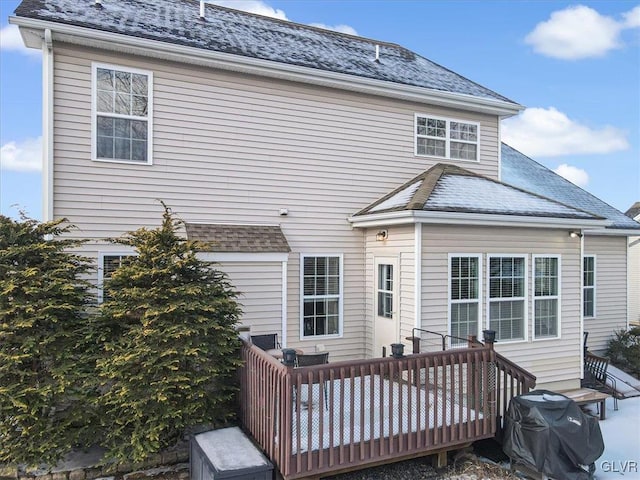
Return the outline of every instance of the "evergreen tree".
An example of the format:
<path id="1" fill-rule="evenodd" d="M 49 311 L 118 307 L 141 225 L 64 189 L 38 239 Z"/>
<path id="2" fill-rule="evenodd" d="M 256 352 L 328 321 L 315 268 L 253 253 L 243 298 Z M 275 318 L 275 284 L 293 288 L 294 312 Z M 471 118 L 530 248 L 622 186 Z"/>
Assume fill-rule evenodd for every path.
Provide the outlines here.
<path id="1" fill-rule="evenodd" d="M 235 299 L 236 294 L 223 274 L 195 256 L 202 246 L 177 235 L 182 222 L 174 218 L 165 205 L 162 226 L 153 230 L 142 228 L 114 241 L 135 249 L 137 254 L 124 259 L 120 266 L 105 283 L 105 300 L 101 306 L 101 314 L 96 326 L 104 348 L 103 356 L 96 363 L 103 393 L 99 400 L 105 424 L 109 454 L 113 457 L 138 461 L 180 440 L 189 426 L 218 424 L 227 421 L 233 413 L 232 401 L 237 390 L 234 373 L 239 364 L 237 333 L 235 329 L 240 311 Z"/>
<path id="2" fill-rule="evenodd" d="M 87 391 L 82 387 L 92 368 L 84 359 L 85 346 L 84 342 L 86 322 L 83 313 L 90 298 L 88 294 L 89 284 L 80 278 L 90 270 L 88 259 L 68 252 L 82 242 L 59 237 L 70 231 L 72 226 L 63 226 L 64 219 L 43 223 L 23 217 L 21 222 L 0 215 L 0 463 L 24 463 L 32 465 L 42 462 L 53 463 L 70 450 L 75 443 L 82 440 L 82 433 L 87 431 L 90 411 L 82 400 Z"/>

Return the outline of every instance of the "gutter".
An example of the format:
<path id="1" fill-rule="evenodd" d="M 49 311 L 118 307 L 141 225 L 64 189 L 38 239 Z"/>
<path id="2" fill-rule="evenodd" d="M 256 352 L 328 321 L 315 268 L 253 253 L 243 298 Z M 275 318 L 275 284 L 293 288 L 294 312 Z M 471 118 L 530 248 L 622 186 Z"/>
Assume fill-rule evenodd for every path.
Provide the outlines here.
<path id="1" fill-rule="evenodd" d="M 594 219 L 584 219 L 549 217 L 539 217 L 515 215 L 486 214 L 474 213 L 448 212 L 411 210 L 391 212 L 362 216 L 352 216 L 347 219 L 354 228 L 364 228 L 415 223 L 459 225 L 495 226 L 546 228 L 555 228 L 559 229 L 568 228 L 588 228 L 603 227 L 610 223 L 606 220 Z"/>
<path id="2" fill-rule="evenodd" d="M 481 98 L 466 94 L 453 93 L 361 77 L 272 61 L 213 51 L 192 47 L 70 25 L 28 18 L 11 16 L 8 22 L 20 27 L 25 43 L 28 47 L 34 47 L 33 35 L 38 35 L 43 29 L 51 29 L 56 41 L 64 42 L 89 47 L 183 63 L 187 63 L 247 74 L 262 76 L 392 98 L 496 115 L 504 118 L 515 115 L 525 109 L 522 105 L 495 99 Z M 22 29 L 32 29 L 31 33 Z"/>

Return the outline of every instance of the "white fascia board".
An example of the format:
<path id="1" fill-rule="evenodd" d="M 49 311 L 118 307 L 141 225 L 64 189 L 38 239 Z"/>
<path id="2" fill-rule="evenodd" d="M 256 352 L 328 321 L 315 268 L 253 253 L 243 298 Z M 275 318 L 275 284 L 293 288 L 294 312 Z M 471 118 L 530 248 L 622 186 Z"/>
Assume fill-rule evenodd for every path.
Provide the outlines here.
<path id="1" fill-rule="evenodd" d="M 596 229 L 585 229 L 583 232 L 584 235 L 589 236 L 625 236 L 623 237 L 632 236 L 640 236 L 640 230 L 632 229 L 622 229 L 610 228 L 606 229 L 602 228 Z"/>
<path id="2" fill-rule="evenodd" d="M 445 224 L 452 225 L 499 226 L 545 228 L 582 228 L 605 227 L 609 222 L 605 220 L 594 220 L 563 218 L 508 215 L 469 213 L 421 211 L 399 211 L 368 215 L 361 217 L 352 217 L 348 219 L 354 228 L 380 227 L 385 226 L 412 223 Z"/>
<path id="3" fill-rule="evenodd" d="M 498 115 L 504 118 L 517 114 L 525 108 L 521 105 L 496 99 L 479 98 L 472 95 L 438 91 L 421 87 L 405 85 L 389 82 L 272 61 L 213 51 L 164 42 L 41 20 L 19 17 L 10 17 L 9 22 L 23 28 L 41 30 L 48 28 L 53 32 L 55 40 L 85 46 L 184 63 L 188 63 L 255 75 L 264 76 L 387 97 L 489 114 Z M 23 34 L 26 44 L 30 46 L 26 39 L 32 35 Z"/>
<path id="4" fill-rule="evenodd" d="M 287 262 L 289 254 L 288 253 L 270 252 L 259 253 L 243 252 L 198 252 L 197 257 L 205 261 L 221 263 L 230 262 L 243 262 L 247 263 L 252 262 Z"/>

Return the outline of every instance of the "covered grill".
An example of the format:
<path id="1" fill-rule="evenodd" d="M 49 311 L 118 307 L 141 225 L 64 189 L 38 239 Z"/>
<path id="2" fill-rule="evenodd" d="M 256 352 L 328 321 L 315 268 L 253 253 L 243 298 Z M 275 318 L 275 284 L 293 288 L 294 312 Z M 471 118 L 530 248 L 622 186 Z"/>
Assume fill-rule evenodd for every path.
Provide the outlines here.
<path id="1" fill-rule="evenodd" d="M 527 394 L 514 397 L 510 402 L 505 422 L 504 451 L 511 459 L 512 463 L 524 465 L 552 478 L 560 480 L 586 480 L 593 479 L 596 459 L 600 457 L 604 450 L 604 444 L 597 418 L 584 414 L 574 401 L 560 394 L 544 390 L 536 390 Z"/>

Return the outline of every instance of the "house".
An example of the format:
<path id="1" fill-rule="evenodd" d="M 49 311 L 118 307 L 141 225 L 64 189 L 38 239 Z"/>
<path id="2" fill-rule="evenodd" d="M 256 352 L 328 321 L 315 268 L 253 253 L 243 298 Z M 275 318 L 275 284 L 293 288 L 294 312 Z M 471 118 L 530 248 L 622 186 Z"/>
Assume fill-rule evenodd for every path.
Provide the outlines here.
<path id="1" fill-rule="evenodd" d="M 632 325 L 640 325 L 640 235 L 633 237 L 629 237 L 628 263 L 629 277 L 629 323 Z M 640 202 L 636 202 L 624 213 L 629 217 L 640 222 Z"/>
<path id="2" fill-rule="evenodd" d="M 333 360 L 380 357 L 384 348 L 426 330 L 448 335 L 451 347 L 487 328 L 497 331 L 497 351 L 536 375 L 539 387 L 568 388 L 580 385 L 584 330 L 593 349 L 602 349 L 613 330 L 627 325 L 627 237 L 640 231 L 640 225 L 501 142 L 500 121 L 521 111 L 523 106 L 397 45 L 273 19 L 190 0 L 145 1 L 141 0 L 24 0 L 9 21 L 19 26 L 26 46 L 42 49 L 44 85 L 44 219 L 65 217 L 78 228 L 77 235 L 88 240 L 82 251 L 98 263 L 97 286 L 128 252 L 106 240 L 143 226 L 158 226 L 162 199 L 186 224 L 185 235 L 216 245 L 204 258 L 217 261 L 243 295 L 244 322 L 255 333 L 277 332 L 283 345 L 312 350 L 322 344 Z"/>

